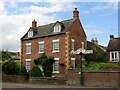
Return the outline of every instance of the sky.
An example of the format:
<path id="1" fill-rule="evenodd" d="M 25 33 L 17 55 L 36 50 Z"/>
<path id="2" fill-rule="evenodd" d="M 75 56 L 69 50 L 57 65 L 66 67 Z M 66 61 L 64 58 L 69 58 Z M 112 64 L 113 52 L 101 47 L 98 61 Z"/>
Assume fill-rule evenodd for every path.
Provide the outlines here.
<path id="1" fill-rule="evenodd" d="M 107 46 L 110 38 L 108 37 L 111 35 L 115 35 L 113 36 L 118 37 L 118 0 L 91 0 L 91 2 L 87 0 L 68 0 L 60 0 L 59 2 L 54 0 L 1 0 L 0 3 L 0 44 L 0 50 L 17 51 L 21 50 L 20 49 L 20 39 L 28 30 L 31 26 L 33 20 L 35 19 L 37 22 L 37 24 L 38 26 L 56 22 L 57 21 L 61 21 L 71 19 L 73 18 L 73 14 L 74 8 L 76 8 L 77 7 L 79 11 L 79 17 L 83 27 L 87 36 L 87 40 L 90 41 L 91 41 L 92 38 L 97 38 L 100 45 L 102 45 Z"/>

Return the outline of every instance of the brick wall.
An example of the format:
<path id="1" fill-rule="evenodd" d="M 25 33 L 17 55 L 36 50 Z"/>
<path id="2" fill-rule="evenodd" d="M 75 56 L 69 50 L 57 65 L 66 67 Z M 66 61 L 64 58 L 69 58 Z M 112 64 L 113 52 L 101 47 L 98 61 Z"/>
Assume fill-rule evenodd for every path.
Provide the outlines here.
<path id="1" fill-rule="evenodd" d="M 5 82 L 15 82 L 20 83 L 24 82 L 28 80 L 28 77 L 19 76 L 13 75 L 2 75 L 2 81 Z"/>
<path id="2" fill-rule="evenodd" d="M 30 83 L 34 83 L 43 84 L 51 84 L 58 85 L 62 85 L 66 84 L 66 80 L 68 79 L 64 78 L 57 78 L 53 77 L 55 78 L 51 77 L 30 77 L 29 80 Z"/>
<path id="3" fill-rule="evenodd" d="M 87 48 L 87 41 L 86 41 L 87 38 L 86 36 L 83 28 L 81 22 L 80 22 L 80 19 L 76 19 L 73 24 L 71 25 L 71 27 L 70 27 L 70 32 L 69 35 L 70 35 L 70 39 L 74 39 L 75 40 L 75 46 L 74 49 L 75 51 L 78 50 L 79 48 L 82 48 L 82 45 L 81 42 L 84 42 L 84 47 L 86 49 Z M 80 59 L 80 56 L 79 55 L 70 55 L 71 58 L 76 58 L 76 66 Z M 70 48 L 71 48 L 71 44 L 70 44 Z M 70 42 L 71 43 L 71 42 Z M 70 49 L 71 50 L 71 49 Z"/>
<path id="4" fill-rule="evenodd" d="M 44 48 L 45 46 L 44 51 L 45 52 L 47 56 L 52 56 L 56 58 L 59 58 L 60 61 L 58 62 L 62 62 L 65 63 L 65 34 L 61 35 L 60 35 L 49 37 L 40 38 L 31 40 L 23 41 L 22 48 L 23 46 L 22 53 L 23 51 L 22 56 L 22 62 L 21 62 L 24 67 L 26 65 L 26 61 L 24 60 L 29 59 L 31 59 L 31 69 L 34 64 L 35 66 L 34 62 L 34 59 L 37 57 L 41 56 L 43 54 L 38 53 L 38 51 L 39 47 L 38 42 L 43 41 L 44 41 Z M 59 43 L 60 47 L 59 45 L 60 49 L 60 52 L 54 53 L 52 53 L 53 47 L 52 49 L 53 45 L 52 40 L 56 40 L 54 39 L 60 39 Z M 30 49 L 32 49 L 31 53 L 33 54 L 27 55 L 26 54 L 26 43 L 31 43 L 32 44 L 31 46 L 32 48 Z M 60 73 L 64 73 L 65 71 L 65 66 L 63 66 L 61 67 L 60 65 Z"/>
<path id="5" fill-rule="evenodd" d="M 120 81 L 119 76 L 120 78 L 120 72 L 83 72 L 84 82 L 84 86 L 93 87 L 118 87 L 120 85 Z M 80 74 L 77 73 L 79 72 L 70 71 L 69 69 L 68 74 L 69 72 L 68 77 L 67 85 L 68 84 L 73 84 L 80 85 Z"/>

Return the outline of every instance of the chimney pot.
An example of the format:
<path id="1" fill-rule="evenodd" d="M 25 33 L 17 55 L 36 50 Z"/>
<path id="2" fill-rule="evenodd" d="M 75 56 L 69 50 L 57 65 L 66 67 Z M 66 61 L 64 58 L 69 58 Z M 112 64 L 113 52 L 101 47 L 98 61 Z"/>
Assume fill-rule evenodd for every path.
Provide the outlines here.
<path id="1" fill-rule="evenodd" d="M 114 39 L 114 35 L 110 35 L 110 40 L 113 40 Z"/>
<path id="2" fill-rule="evenodd" d="M 73 18 L 79 18 L 79 12 L 76 7 L 75 10 L 73 12 Z"/>

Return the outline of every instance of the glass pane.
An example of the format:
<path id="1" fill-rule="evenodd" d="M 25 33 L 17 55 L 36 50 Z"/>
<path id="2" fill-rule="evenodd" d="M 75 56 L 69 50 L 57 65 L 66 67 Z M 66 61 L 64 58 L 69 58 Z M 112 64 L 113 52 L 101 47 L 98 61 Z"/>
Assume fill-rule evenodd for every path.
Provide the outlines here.
<path id="1" fill-rule="evenodd" d="M 39 51 L 42 52 L 44 51 L 44 44 L 40 44 L 39 47 Z"/>
<path id="2" fill-rule="evenodd" d="M 27 53 L 31 53 L 31 45 L 27 45 L 26 47 L 26 51 Z"/>
<path id="3" fill-rule="evenodd" d="M 53 45 L 53 50 L 59 50 L 59 42 L 54 42 Z"/>
<path id="4" fill-rule="evenodd" d="M 59 71 L 59 63 L 58 65 L 59 61 L 60 60 L 55 60 L 54 65 L 53 69 L 54 68 L 53 70 L 55 71 Z"/>
<path id="5" fill-rule="evenodd" d="M 114 53 L 112 51 L 111 55 L 112 53 L 112 60 L 114 57 Z"/>
<path id="6" fill-rule="evenodd" d="M 33 31 L 29 31 L 31 32 L 28 32 L 28 37 L 32 37 L 33 35 Z"/>
<path id="7" fill-rule="evenodd" d="M 59 67 L 57 66 L 55 66 L 54 69 L 54 71 L 59 71 Z"/>
<path id="8" fill-rule="evenodd" d="M 73 68 L 74 70 L 75 66 L 75 61 L 73 60 L 71 60 L 71 65 Z"/>
<path id="9" fill-rule="evenodd" d="M 29 71 L 30 67 L 30 61 L 27 61 L 26 63 L 26 67 Z"/>
<path id="10" fill-rule="evenodd" d="M 117 52 L 115 52 L 115 58 L 117 58 Z"/>

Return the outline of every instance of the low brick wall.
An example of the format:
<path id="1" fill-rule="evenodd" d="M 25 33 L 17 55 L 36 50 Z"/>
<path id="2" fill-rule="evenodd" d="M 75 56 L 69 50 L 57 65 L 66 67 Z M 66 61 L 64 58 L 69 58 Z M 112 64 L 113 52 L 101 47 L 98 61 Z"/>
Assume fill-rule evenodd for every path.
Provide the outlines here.
<path id="1" fill-rule="evenodd" d="M 111 72 L 113 71 L 109 72 L 94 72 L 96 71 L 92 72 L 88 71 L 89 72 L 83 72 L 84 84 L 84 86 L 92 87 L 96 86 L 94 87 L 119 87 L 120 85 L 120 72 Z M 67 84 L 76 85 L 80 85 L 80 74 L 77 73 L 79 72 L 71 71 L 69 69 L 68 74 L 68 79 Z"/>
<path id="2" fill-rule="evenodd" d="M 26 77 L 13 75 L 2 75 L 2 81 L 5 82 L 14 82 L 21 83 L 27 81 L 29 79 Z"/>
<path id="3" fill-rule="evenodd" d="M 49 77 L 30 77 L 29 80 L 30 83 L 34 83 L 43 84 L 51 84 L 58 85 L 62 85 L 66 84 L 67 78 L 63 78 Z"/>
<path id="4" fill-rule="evenodd" d="M 69 85 L 80 85 L 80 73 L 79 75 L 77 71 L 69 70 L 68 69 L 67 76 L 68 79 L 66 83 Z"/>

